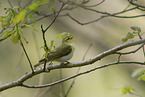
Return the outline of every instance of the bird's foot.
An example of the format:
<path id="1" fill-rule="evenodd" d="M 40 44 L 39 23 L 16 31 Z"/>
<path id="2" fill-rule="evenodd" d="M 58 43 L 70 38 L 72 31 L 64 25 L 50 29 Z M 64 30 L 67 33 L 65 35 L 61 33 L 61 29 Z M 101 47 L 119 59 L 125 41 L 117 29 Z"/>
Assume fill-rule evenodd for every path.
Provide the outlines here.
<path id="1" fill-rule="evenodd" d="M 65 61 L 67 62 L 62 62 L 61 65 L 66 65 L 70 63 L 69 61 Z"/>

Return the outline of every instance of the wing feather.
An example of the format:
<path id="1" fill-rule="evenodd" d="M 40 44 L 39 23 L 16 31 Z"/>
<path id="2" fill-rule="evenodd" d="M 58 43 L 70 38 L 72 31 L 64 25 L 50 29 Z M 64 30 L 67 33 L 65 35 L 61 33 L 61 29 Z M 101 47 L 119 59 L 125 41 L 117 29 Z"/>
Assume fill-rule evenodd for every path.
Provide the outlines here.
<path id="1" fill-rule="evenodd" d="M 58 47 L 49 54 L 48 55 L 48 61 L 53 61 L 58 59 L 71 53 L 72 52 L 72 48 L 71 45 L 67 44 L 64 44 Z M 47 59 L 42 59 L 38 62 L 42 62 L 46 60 Z"/>

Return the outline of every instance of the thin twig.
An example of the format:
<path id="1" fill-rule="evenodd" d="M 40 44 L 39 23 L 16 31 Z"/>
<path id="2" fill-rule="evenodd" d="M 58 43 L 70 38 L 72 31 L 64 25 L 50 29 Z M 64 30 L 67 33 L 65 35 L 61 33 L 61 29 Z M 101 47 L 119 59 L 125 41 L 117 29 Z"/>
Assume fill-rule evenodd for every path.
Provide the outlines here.
<path id="1" fill-rule="evenodd" d="M 86 5 L 86 7 L 94 7 L 98 6 L 104 2 L 106 1 L 104 0 L 102 0 L 102 1 L 96 4 L 92 5 Z"/>
<path id="2" fill-rule="evenodd" d="M 141 46 L 140 46 L 136 49 L 132 51 L 126 52 L 116 52 L 116 54 L 122 54 L 120 55 L 130 54 L 134 53 L 141 49 L 144 45 L 143 43 Z"/>
<path id="3" fill-rule="evenodd" d="M 67 4 L 69 0 L 65 3 L 63 3 L 60 9 L 57 14 L 54 18 L 53 20 L 49 25 L 44 31 L 44 33 L 53 25 L 60 13 L 63 7 Z"/>
<path id="4" fill-rule="evenodd" d="M 20 43 L 26 56 L 28 61 L 30 65 L 30 67 L 32 71 L 33 74 L 34 72 L 34 70 L 32 64 L 28 55 L 23 44 L 21 39 L 20 38 Z"/>
<path id="5" fill-rule="evenodd" d="M 140 7 L 145 8 L 145 6 L 140 5 L 136 3 L 131 2 L 133 1 L 128 0 L 129 3 L 137 7 Z"/>
<path id="6" fill-rule="evenodd" d="M 44 47 L 48 52 L 49 49 L 47 45 L 46 39 L 45 38 L 45 34 L 48 29 L 53 25 L 60 13 L 63 8 L 68 2 L 69 0 L 67 2 L 63 3 L 62 4 L 61 8 L 60 9 L 56 15 L 53 20 L 44 31 L 43 26 L 42 24 L 41 26 L 41 30 L 43 35 Z M 45 68 L 47 61 L 47 60 L 45 60 L 44 65 L 44 70 L 45 72 Z"/>
<path id="7" fill-rule="evenodd" d="M 145 59 L 145 49 L 143 45 L 143 50 L 142 48 L 143 51 L 144 57 Z M 140 34 L 140 32 L 138 32 L 139 39 L 143 39 L 142 38 Z"/>
<path id="8" fill-rule="evenodd" d="M 80 7 L 84 8 L 84 9 L 92 11 L 98 13 L 102 14 L 104 15 L 99 18 L 88 22 L 82 23 L 76 19 L 74 18 L 68 13 L 64 15 L 61 16 L 67 16 L 74 21 L 81 25 L 86 25 L 91 23 L 98 22 L 98 21 L 103 19 L 104 18 L 111 16 L 113 17 L 124 18 L 133 18 L 145 16 L 145 15 L 129 16 L 115 16 L 119 14 L 120 14 L 131 11 L 137 9 L 137 7 L 132 8 L 125 10 L 123 10 L 123 11 L 112 14 L 110 13 L 98 11 L 93 9 L 87 8 L 88 7 L 77 5 Z"/>
<path id="9" fill-rule="evenodd" d="M 117 62 L 119 63 L 120 61 L 121 54 L 119 54 Z"/>

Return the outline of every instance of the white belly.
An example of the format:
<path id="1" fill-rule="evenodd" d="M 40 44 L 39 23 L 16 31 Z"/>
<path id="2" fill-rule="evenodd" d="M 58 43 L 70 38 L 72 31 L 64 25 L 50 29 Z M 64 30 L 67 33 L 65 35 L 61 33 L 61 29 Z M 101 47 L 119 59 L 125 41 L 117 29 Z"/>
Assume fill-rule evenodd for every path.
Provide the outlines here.
<path id="1" fill-rule="evenodd" d="M 63 62 L 67 62 L 66 61 L 71 59 L 73 55 L 73 52 L 71 53 L 66 56 L 60 58 L 55 61 Z"/>

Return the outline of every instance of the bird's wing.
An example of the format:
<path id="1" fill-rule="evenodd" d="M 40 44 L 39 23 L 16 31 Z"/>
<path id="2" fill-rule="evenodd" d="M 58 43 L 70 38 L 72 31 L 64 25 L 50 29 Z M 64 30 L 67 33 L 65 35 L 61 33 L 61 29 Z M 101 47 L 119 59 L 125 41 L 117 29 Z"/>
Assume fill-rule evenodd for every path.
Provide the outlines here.
<path id="1" fill-rule="evenodd" d="M 48 55 L 48 61 L 53 61 L 58 59 L 71 53 L 72 49 L 71 45 L 66 44 L 62 44 L 64 45 L 61 45 L 54 50 L 49 54 Z M 42 59 L 38 62 L 42 62 L 46 60 L 47 59 Z"/>
<path id="2" fill-rule="evenodd" d="M 48 55 L 48 60 L 52 61 L 58 59 L 71 53 L 72 49 L 71 45 L 65 44 L 64 44 L 60 46 L 53 51 L 49 54 Z"/>

